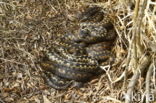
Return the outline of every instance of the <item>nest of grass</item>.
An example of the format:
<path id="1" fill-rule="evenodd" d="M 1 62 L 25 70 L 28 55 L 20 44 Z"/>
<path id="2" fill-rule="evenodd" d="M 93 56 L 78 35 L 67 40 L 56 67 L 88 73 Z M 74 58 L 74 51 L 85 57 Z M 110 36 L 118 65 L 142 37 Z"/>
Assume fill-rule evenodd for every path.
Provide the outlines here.
<path id="1" fill-rule="evenodd" d="M 1 0 L 0 3 L 0 70 L 0 103 L 31 103 L 29 102 L 37 103 L 113 103 L 119 103 L 123 102 L 130 103 L 135 101 L 148 102 L 156 100 L 156 71 L 155 67 L 156 37 L 156 3 L 152 0 L 103 0 L 29 0 Z M 115 55 L 116 53 L 116 61 L 112 68 L 101 67 L 106 73 L 88 83 L 82 88 L 78 89 L 72 88 L 65 90 L 59 91 L 49 87 L 44 83 L 43 79 L 40 75 L 42 71 L 37 62 L 43 56 L 42 51 L 46 50 L 51 44 L 52 40 L 56 38 L 57 35 L 64 34 L 69 31 L 73 32 L 77 27 L 74 18 L 74 14 L 78 13 L 84 9 L 88 5 L 97 5 L 105 9 L 109 8 L 114 22 L 114 26 L 117 32 L 118 36 L 114 50 Z M 137 96 L 141 96 L 141 98 Z"/>

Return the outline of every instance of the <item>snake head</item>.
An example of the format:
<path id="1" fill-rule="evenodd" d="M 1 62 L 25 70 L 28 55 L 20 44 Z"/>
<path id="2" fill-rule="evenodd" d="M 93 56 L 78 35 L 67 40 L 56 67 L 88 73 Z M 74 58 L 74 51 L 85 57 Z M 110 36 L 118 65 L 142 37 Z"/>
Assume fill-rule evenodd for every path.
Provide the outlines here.
<path id="1" fill-rule="evenodd" d="M 85 29 L 84 27 L 84 29 L 82 28 L 79 33 L 81 39 L 82 38 L 86 38 L 92 36 L 90 35 L 91 33 L 89 29 Z"/>

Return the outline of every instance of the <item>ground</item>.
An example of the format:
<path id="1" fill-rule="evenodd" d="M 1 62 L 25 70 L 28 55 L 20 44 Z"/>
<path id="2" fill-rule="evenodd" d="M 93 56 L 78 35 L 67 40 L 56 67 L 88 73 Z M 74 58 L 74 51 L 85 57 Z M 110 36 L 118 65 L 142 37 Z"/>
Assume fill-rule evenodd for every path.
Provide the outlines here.
<path id="1" fill-rule="evenodd" d="M 127 86 L 133 73 L 129 70 L 128 80 L 118 78 L 122 74 L 126 67 L 128 52 L 130 46 L 129 39 L 125 35 L 131 32 L 131 26 L 132 28 L 131 20 L 133 19 L 131 15 L 125 7 L 124 2 L 116 0 L 75 0 L 1 0 L 0 3 L 0 68 L 0 102 L 5 103 L 100 103 L 113 102 L 115 103 L 124 101 L 123 95 L 127 90 Z M 84 10 L 82 9 L 89 5 L 98 5 L 104 8 L 108 8 L 112 11 L 110 13 L 112 16 L 115 28 L 117 30 L 118 38 L 114 51 L 116 54 L 117 60 L 113 67 L 109 69 L 104 69 L 104 73 L 100 76 L 87 83 L 81 88 L 70 88 L 66 90 L 56 90 L 48 86 L 44 81 L 41 75 L 42 71 L 38 63 L 43 55 L 43 51 L 49 48 L 51 43 L 58 35 L 62 35 L 68 32 L 73 32 L 77 28 L 75 18 L 75 14 L 76 14 Z M 140 84 L 134 89 L 140 89 L 142 92 L 144 78 L 140 77 L 138 80 Z M 129 7 L 133 12 L 134 8 L 134 3 Z M 148 35 L 152 35 L 154 33 L 152 30 Z M 146 32 L 150 31 L 147 27 L 148 30 Z"/>

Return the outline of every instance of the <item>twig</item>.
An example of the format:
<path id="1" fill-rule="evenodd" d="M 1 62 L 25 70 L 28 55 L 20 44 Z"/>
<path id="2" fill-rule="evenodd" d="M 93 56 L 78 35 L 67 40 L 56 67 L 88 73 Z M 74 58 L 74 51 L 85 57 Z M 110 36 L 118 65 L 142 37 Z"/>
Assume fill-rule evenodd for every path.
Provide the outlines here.
<path id="1" fill-rule="evenodd" d="M 110 69 L 110 65 L 106 65 L 108 66 L 100 66 L 102 70 L 103 69 L 106 73 L 106 75 L 107 75 L 110 82 L 112 83 L 112 81 L 111 77 L 109 73 Z M 107 69 L 106 70 L 106 68 L 107 68 Z"/>
<path id="2" fill-rule="evenodd" d="M 138 29 L 137 25 L 138 27 L 137 23 L 139 22 L 137 22 L 139 13 L 139 8 L 140 0 L 136 0 L 136 3 L 134 12 L 133 23 L 134 23 L 133 26 L 134 30 L 133 33 L 133 37 L 132 42 L 133 40 L 132 46 L 133 44 L 132 48 L 133 46 L 132 50 L 135 50 L 133 51 L 134 55 L 133 54 L 134 58 L 134 62 L 135 68 L 137 68 L 138 60 L 137 61 L 138 54 L 137 45 L 138 41 L 137 43 L 138 37 L 136 36 L 139 36 L 139 33 L 137 29 Z"/>
<path id="3" fill-rule="evenodd" d="M 114 101 L 114 103 L 123 103 L 115 98 L 109 97 L 111 96 L 105 96 L 107 97 L 103 97 L 103 99 L 108 101 L 109 100 Z"/>
<path id="4" fill-rule="evenodd" d="M 125 98 L 125 103 L 131 103 L 132 99 L 131 101 L 133 91 L 138 79 L 139 79 L 139 77 L 141 74 L 145 69 L 145 67 L 146 69 L 149 65 L 151 61 L 149 56 L 148 58 L 147 56 L 143 58 L 141 64 L 140 62 L 140 66 L 139 64 L 138 67 L 136 71 L 131 79 L 130 83 L 129 83 L 127 92 Z"/>
<path id="5" fill-rule="evenodd" d="M 150 103 L 149 99 L 150 89 L 150 79 L 152 75 L 153 67 L 153 63 L 152 63 L 149 68 L 146 76 L 146 103 Z"/>
<path id="6" fill-rule="evenodd" d="M 143 54 L 143 52 L 142 47 L 140 39 L 141 33 L 141 28 L 142 22 L 144 15 L 145 10 L 147 5 L 148 0 L 144 0 L 141 10 L 140 9 L 139 4 L 140 6 L 140 0 L 137 0 L 136 2 L 134 14 L 133 21 L 134 24 L 133 25 L 134 28 L 132 41 L 133 41 L 132 45 L 133 45 L 131 49 L 133 50 L 132 55 L 135 58 L 133 59 L 132 59 L 130 63 L 134 64 L 135 65 L 134 67 L 135 69 L 134 74 L 128 86 L 128 88 L 127 93 L 125 97 L 126 97 L 125 101 L 126 103 L 130 103 L 132 102 L 131 98 L 132 100 L 132 93 L 139 77 L 146 67 L 148 67 L 149 63 L 150 65 L 151 59 L 149 57 L 145 56 L 141 62 L 141 59 L 140 60 L 141 63 L 139 65 L 139 58 L 137 58 Z M 140 10 L 140 14 L 139 12 Z"/>
<path id="7" fill-rule="evenodd" d="M 5 103 L 1 98 L 0 99 L 0 103 Z"/>
<path id="8" fill-rule="evenodd" d="M 16 61 L 12 59 L 12 60 L 1 58 L 0 59 L 1 60 L 7 62 L 14 63 L 20 65 L 26 66 L 27 65 Z"/>
<path id="9" fill-rule="evenodd" d="M 121 77 L 119 77 L 115 80 L 111 82 L 114 83 L 118 82 L 124 78 L 126 73 L 126 69 L 120 76 Z"/>

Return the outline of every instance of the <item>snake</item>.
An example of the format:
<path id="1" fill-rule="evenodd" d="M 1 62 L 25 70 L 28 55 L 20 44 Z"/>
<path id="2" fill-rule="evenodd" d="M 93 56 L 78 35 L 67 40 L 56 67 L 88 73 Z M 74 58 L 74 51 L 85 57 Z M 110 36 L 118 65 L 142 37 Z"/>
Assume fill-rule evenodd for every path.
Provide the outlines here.
<path id="1" fill-rule="evenodd" d="M 77 35 L 69 33 L 64 34 L 64 35 L 57 39 L 53 41 L 52 46 L 45 54 L 45 56 L 41 62 L 40 65 L 44 72 L 44 78 L 47 84 L 56 89 L 65 89 L 67 88 L 75 82 L 78 82 L 78 84 L 88 82 L 92 78 L 97 75 L 99 74 L 100 69 L 100 65 L 101 65 L 103 61 L 105 65 L 113 61 L 114 56 L 111 51 L 111 49 L 116 38 L 116 32 L 113 25 L 110 20 L 110 18 L 107 14 L 103 12 L 101 7 L 100 7 L 94 6 L 96 7 L 91 7 L 86 9 L 85 11 L 78 15 L 78 18 L 77 18 L 80 22 L 80 27 L 78 31 Z"/>

